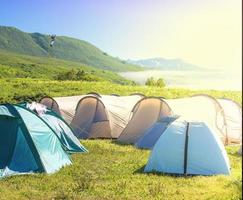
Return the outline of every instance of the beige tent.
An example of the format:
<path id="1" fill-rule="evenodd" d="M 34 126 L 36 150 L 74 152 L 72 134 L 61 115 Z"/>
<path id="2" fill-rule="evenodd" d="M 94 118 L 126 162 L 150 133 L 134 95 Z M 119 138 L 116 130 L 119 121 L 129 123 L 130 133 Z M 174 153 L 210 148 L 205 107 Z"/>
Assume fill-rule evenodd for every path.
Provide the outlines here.
<path id="1" fill-rule="evenodd" d="M 142 97 L 139 95 L 122 96 L 110 95 L 100 95 L 96 93 L 90 93 L 86 95 L 63 97 L 53 98 L 59 107 L 59 111 L 63 117 L 70 125 L 73 129 L 75 134 L 80 138 L 117 138 L 126 126 L 130 118 L 130 114 L 133 107 Z M 44 101 L 47 102 L 47 100 Z M 43 101 L 40 102 L 43 103 Z"/>
<path id="2" fill-rule="evenodd" d="M 217 99 L 223 110 L 226 124 L 226 131 L 228 139 L 228 143 L 238 143 L 242 141 L 242 109 L 240 105 L 236 102 L 230 99 L 222 98 L 221 99 Z"/>
<path id="3" fill-rule="evenodd" d="M 52 98 L 48 96 L 44 96 L 46 97 L 43 97 L 40 101 L 41 104 L 46 105 L 47 108 L 53 111 L 59 115 L 61 115 L 61 113 L 58 105 L 56 101 Z"/>
<path id="4" fill-rule="evenodd" d="M 74 116 L 76 107 L 78 102 L 81 98 L 85 96 L 86 95 L 81 95 L 83 96 L 77 96 L 59 97 L 53 98 L 49 97 L 45 97 L 40 100 L 40 103 L 45 105 L 50 109 L 51 109 L 62 116 L 68 124 L 70 124 Z M 55 105 L 56 106 L 51 106 L 51 105 Z"/>
<path id="5" fill-rule="evenodd" d="M 217 132 L 224 144 L 239 143 L 241 142 L 242 129 L 241 126 L 242 117 L 241 116 L 241 107 L 237 104 L 231 100 L 227 99 L 216 99 L 208 95 L 202 94 L 198 95 L 195 95 L 191 97 L 176 99 L 169 99 L 165 100 L 171 108 L 173 110 L 174 114 L 179 115 L 183 117 L 188 120 L 194 120 L 203 121 L 207 123 L 213 130 Z"/>
<path id="6" fill-rule="evenodd" d="M 78 138 L 86 139 L 89 138 L 112 138 L 110 124 L 108 114 L 105 106 L 100 99 L 96 96 L 86 96 L 81 98 L 77 105 L 75 112 L 75 114 L 71 122 L 70 126 L 72 127 L 75 134 Z"/>
<path id="7" fill-rule="evenodd" d="M 123 131 L 118 138 L 118 141 L 124 143 L 134 143 L 144 134 L 146 130 L 163 117 L 172 115 L 172 112 L 170 108 L 166 102 L 160 98 L 154 97 L 145 97 L 139 101 L 134 107 L 131 112 L 132 116 L 131 119 L 124 130 Z"/>

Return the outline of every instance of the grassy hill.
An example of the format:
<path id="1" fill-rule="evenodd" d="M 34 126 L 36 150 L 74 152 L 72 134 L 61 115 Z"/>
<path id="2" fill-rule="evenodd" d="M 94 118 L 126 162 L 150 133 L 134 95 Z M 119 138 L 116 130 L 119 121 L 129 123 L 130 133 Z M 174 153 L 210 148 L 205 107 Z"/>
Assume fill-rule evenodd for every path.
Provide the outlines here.
<path id="1" fill-rule="evenodd" d="M 11 53 L 0 50 L 0 78 L 30 78 L 53 79 L 57 79 L 57 76 L 63 73 L 67 73 L 71 70 L 83 70 L 88 78 L 93 81 L 109 81 L 121 84 L 130 84 L 133 82 L 126 80 L 126 79 L 111 71 L 97 69 L 97 68 L 89 66 L 76 62 L 69 61 L 63 60 L 47 57 L 37 57 Z"/>
<path id="2" fill-rule="evenodd" d="M 57 36 L 53 47 L 50 47 L 50 36 L 38 33 L 26 33 L 19 30 L 13 27 L 0 26 L 0 49 L 10 52 L 41 57 L 51 57 L 66 60 L 78 62 L 101 69 L 109 70 L 118 72 L 125 71 L 132 71 L 141 70 L 142 68 L 132 64 L 127 63 L 117 58 L 115 58 L 102 51 L 93 45 L 85 41 L 63 36 Z"/>

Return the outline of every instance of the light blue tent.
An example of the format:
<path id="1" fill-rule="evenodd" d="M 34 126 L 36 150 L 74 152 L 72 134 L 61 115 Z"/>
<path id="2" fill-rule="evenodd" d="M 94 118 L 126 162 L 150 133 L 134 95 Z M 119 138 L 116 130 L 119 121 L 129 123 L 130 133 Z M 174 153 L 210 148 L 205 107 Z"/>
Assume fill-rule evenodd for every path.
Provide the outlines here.
<path id="1" fill-rule="evenodd" d="M 178 118 L 178 116 L 166 116 L 168 117 L 163 117 L 157 122 L 148 129 L 144 134 L 135 144 L 136 147 L 144 149 L 152 149 L 155 144 L 160 137 L 167 128 L 172 122 Z"/>
<path id="2" fill-rule="evenodd" d="M 228 157 L 225 149 L 222 143 L 217 134 L 211 129 L 203 122 L 188 122 L 183 120 L 179 118 L 172 123 L 164 132 L 160 137 L 154 147 L 152 151 L 148 162 L 144 170 L 146 172 L 150 172 L 154 171 L 166 173 L 181 174 L 188 175 L 186 174 L 197 175 L 210 175 L 223 174 L 227 175 L 230 174 L 230 166 Z"/>
<path id="3" fill-rule="evenodd" d="M 70 153 L 84 152 L 88 152 L 88 150 L 82 145 L 81 145 L 79 140 L 77 139 L 72 130 L 69 126 L 64 120 L 63 118 L 56 113 L 48 109 L 46 109 L 48 110 L 44 113 L 38 116 L 44 120 L 47 124 L 55 133 L 58 137 L 62 143 L 62 144 L 67 152 Z M 23 103 L 19 105 L 25 107 L 28 105 L 25 103 Z"/>
<path id="4" fill-rule="evenodd" d="M 61 141 L 64 146 L 65 146 L 67 151 L 70 153 L 84 152 L 88 152 L 88 151 L 80 142 L 74 134 L 68 124 L 62 119 L 53 112 L 49 110 L 44 114 L 40 116 L 55 132 Z"/>
<path id="5" fill-rule="evenodd" d="M 11 175 L 38 172 L 54 173 L 62 167 L 72 163 L 69 156 L 65 151 L 59 139 L 51 128 L 40 118 L 26 108 L 16 105 L 5 104 L 0 106 L 0 174 L 0 178 Z"/>

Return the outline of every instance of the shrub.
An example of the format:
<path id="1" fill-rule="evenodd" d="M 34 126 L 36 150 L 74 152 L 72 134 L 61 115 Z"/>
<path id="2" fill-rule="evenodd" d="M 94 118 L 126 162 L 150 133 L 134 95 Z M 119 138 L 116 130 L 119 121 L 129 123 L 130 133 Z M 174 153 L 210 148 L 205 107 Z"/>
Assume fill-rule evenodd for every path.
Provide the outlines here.
<path id="1" fill-rule="evenodd" d="M 163 79 L 161 78 L 160 78 L 157 80 L 156 81 L 153 77 L 149 77 L 151 78 L 148 78 L 145 84 L 145 85 L 150 86 L 163 87 L 167 86 L 166 85 Z"/>
<path id="2" fill-rule="evenodd" d="M 98 81 L 99 79 L 99 78 L 93 75 L 87 73 L 83 70 L 77 70 L 71 69 L 73 70 L 70 70 L 66 72 L 59 73 L 56 77 L 56 80 L 76 80 L 80 81 L 78 80 L 85 81 Z"/>

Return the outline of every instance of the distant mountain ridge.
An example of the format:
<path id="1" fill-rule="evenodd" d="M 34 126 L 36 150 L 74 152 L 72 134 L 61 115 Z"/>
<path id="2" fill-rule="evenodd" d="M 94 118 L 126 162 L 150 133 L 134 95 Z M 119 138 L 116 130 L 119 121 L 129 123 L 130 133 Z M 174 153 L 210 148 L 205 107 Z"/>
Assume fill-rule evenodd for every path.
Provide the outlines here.
<path id="1" fill-rule="evenodd" d="M 124 71 L 132 71 L 143 70 L 140 67 L 133 64 L 126 63 L 126 62 L 117 58 L 111 56 L 99 49 L 93 45 L 85 41 L 64 36 L 57 36 L 55 43 L 52 48 L 50 45 L 50 37 L 47 35 L 39 33 L 27 33 L 13 27 L 0 26 L 0 50 L 27 55 L 41 57 L 49 57 L 72 61 L 79 62 L 86 65 L 93 66 L 97 68 L 102 69 L 119 72 Z"/>
<path id="2" fill-rule="evenodd" d="M 157 57 L 158 58 L 153 58 L 137 60 L 127 60 L 127 62 L 133 64 L 138 65 L 144 68 L 152 69 L 165 70 L 198 70 L 201 68 L 196 65 L 192 64 L 186 62 L 181 59 L 168 59 Z"/>

